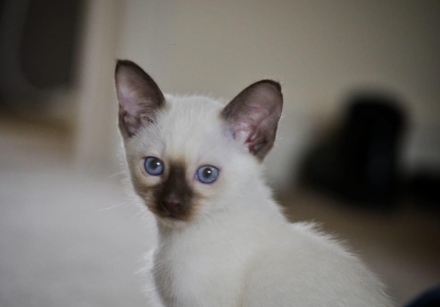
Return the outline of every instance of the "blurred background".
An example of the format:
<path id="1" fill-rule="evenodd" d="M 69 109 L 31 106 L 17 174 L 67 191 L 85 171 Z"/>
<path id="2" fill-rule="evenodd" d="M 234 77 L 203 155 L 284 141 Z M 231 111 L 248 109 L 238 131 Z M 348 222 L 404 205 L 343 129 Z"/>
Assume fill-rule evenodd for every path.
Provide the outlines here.
<path id="1" fill-rule="evenodd" d="M 143 255 L 154 243 L 154 222 L 134 205 L 124 188 L 119 156 L 121 144 L 116 127 L 117 103 L 113 87 L 113 74 L 116 58 L 131 59 L 144 68 L 166 93 L 198 93 L 231 98 L 252 82 L 266 77 L 282 81 L 285 103 L 277 145 L 264 162 L 269 180 L 290 221 L 314 220 L 325 230 L 348 242 L 352 249 L 380 276 L 399 305 L 404 304 L 423 291 L 440 283 L 440 17 L 440 1 L 365 0 L 215 1 L 80 0 L 74 1 L 40 0 L 0 0 L 0 306 L 145 306 L 142 279 Z"/>

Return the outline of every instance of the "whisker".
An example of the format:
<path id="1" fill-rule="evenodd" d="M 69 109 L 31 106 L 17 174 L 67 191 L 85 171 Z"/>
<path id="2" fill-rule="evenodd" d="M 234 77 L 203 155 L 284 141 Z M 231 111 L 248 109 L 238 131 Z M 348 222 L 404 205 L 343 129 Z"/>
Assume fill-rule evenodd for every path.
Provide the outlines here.
<path id="1" fill-rule="evenodd" d="M 123 170 L 118 172 L 117 172 L 113 174 L 107 176 L 106 178 L 108 179 L 116 177 L 121 175 L 125 175 L 125 171 Z"/>
<path id="2" fill-rule="evenodd" d="M 119 203 L 113 206 L 111 206 L 104 208 L 98 210 L 98 212 L 101 212 L 109 210 L 118 208 L 123 206 L 127 206 L 128 204 L 126 202 L 123 202 Z"/>

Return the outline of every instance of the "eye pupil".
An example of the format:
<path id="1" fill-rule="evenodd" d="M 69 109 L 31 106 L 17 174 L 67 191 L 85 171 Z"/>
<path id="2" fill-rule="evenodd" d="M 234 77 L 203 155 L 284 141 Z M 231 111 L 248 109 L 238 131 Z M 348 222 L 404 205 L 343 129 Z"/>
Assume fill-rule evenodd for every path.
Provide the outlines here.
<path id="1" fill-rule="evenodd" d="M 208 168 L 205 168 L 203 172 L 203 175 L 205 178 L 209 178 L 212 174 L 213 173 L 212 169 Z"/>
<path id="2" fill-rule="evenodd" d="M 152 160 L 150 163 L 150 168 L 155 169 L 156 169 L 160 166 L 160 162 L 156 160 Z"/>

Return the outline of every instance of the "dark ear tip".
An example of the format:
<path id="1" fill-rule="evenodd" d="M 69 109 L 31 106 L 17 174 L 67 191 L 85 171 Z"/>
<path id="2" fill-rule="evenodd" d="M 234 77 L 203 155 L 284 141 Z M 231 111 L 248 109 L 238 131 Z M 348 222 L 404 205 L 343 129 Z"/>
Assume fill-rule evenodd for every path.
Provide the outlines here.
<path id="1" fill-rule="evenodd" d="M 276 81 L 269 79 L 263 79 L 256 83 L 264 84 L 268 84 L 272 86 L 282 95 L 282 88 L 280 83 Z"/>
<path id="2" fill-rule="evenodd" d="M 116 62 L 117 66 L 124 65 L 135 65 L 137 66 L 133 61 L 125 59 L 117 59 Z"/>
<path id="3" fill-rule="evenodd" d="M 116 61 L 116 65 L 115 72 L 116 72 L 123 67 L 125 67 L 137 70 L 142 70 L 137 64 L 130 60 L 122 59 L 117 59 Z"/>
<path id="4" fill-rule="evenodd" d="M 134 63 L 132 61 L 123 59 L 117 59 L 116 62 L 116 70 L 122 66 L 126 66 L 132 64 L 130 63 Z"/>

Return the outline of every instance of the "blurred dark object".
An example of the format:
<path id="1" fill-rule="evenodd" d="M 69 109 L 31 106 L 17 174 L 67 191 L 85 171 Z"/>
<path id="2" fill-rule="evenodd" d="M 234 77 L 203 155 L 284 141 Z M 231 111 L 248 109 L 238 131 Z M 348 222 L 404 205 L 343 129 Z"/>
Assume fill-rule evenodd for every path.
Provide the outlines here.
<path id="1" fill-rule="evenodd" d="M 405 306 L 408 307 L 439 307 L 440 305 L 440 286 L 438 286 L 424 293 L 409 304 Z"/>
<path id="2" fill-rule="evenodd" d="M 74 71 L 83 4 L 82 0 L 63 1 L 55 0 L 0 0 L 0 105 L 18 108 L 34 107 L 40 103 L 46 102 L 49 94 L 60 88 L 71 88 L 74 84 Z"/>
<path id="3" fill-rule="evenodd" d="M 20 61 L 23 71 L 29 82 L 39 88 L 48 88 L 57 86 L 70 85 L 73 81 L 73 68 L 77 26 L 80 1 L 38 0 L 31 0 L 29 4 L 23 30 L 20 52 Z"/>
<path id="4" fill-rule="evenodd" d="M 419 206 L 431 211 L 440 211 L 440 173 L 436 173 L 431 170 L 419 170 L 414 174 L 410 180 L 408 190 L 413 198 L 418 201 Z"/>
<path id="5" fill-rule="evenodd" d="M 381 208 L 389 208 L 395 194 L 398 179 L 397 164 L 399 157 L 399 142 L 404 131 L 405 121 L 403 112 L 398 106 L 398 101 L 391 96 L 382 93 L 362 92 L 351 97 L 348 101 L 348 108 L 342 125 L 334 136 L 330 138 L 323 144 L 318 145 L 307 158 L 302 174 L 303 181 L 308 185 L 359 205 Z"/>

